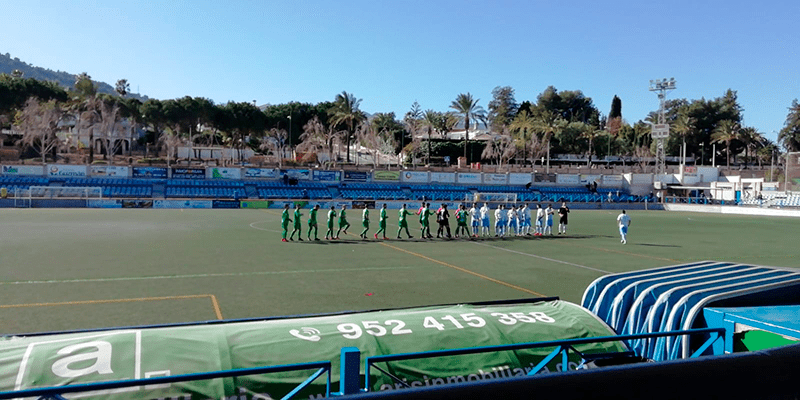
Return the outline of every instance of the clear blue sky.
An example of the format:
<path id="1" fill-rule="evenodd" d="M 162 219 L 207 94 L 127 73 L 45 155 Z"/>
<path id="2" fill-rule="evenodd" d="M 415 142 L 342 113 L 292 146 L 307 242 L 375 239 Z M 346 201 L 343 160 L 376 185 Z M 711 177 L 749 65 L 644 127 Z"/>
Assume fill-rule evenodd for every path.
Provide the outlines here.
<path id="1" fill-rule="evenodd" d="M 362 99 L 361 108 L 369 113 L 393 111 L 400 119 L 416 99 L 424 109 L 445 111 L 459 93 L 471 92 L 486 108 L 494 86 L 513 86 L 518 101 L 533 100 L 550 84 L 561 90 L 582 90 L 605 115 L 615 94 L 623 100 L 623 117 L 631 124 L 658 107 L 657 96 L 647 90 L 650 79 L 675 77 L 678 85 L 668 98 L 708 99 L 720 96 L 729 88 L 738 92 L 746 125 L 755 127 L 772 139 L 783 125 L 792 100 L 800 97 L 800 37 L 797 32 L 800 1 L 701 0 L 664 2 L 635 0 L 613 1 L 385 1 L 277 0 L 231 1 L 67 1 L 2 1 L 3 21 L 0 27 L 0 51 L 35 65 L 74 73 L 87 72 L 96 80 L 112 83 L 126 77 L 135 91 L 160 100 L 188 95 L 206 97 L 218 103 L 256 100 L 259 105 L 295 101 L 315 103 L 332 99 L 344 90 Z"/>

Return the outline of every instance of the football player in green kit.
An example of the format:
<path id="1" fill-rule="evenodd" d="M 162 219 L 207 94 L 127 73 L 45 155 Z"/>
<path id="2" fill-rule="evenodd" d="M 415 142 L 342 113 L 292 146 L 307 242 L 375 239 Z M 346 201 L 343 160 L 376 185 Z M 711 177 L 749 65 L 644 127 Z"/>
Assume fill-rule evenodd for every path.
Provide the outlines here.
<path id="1" fill-rule="evenodd" d="M 381 209 L 379 217 L 379 229 L 374 235 L 375 239 L 378 239 L 378 234 L 383 234 L 382 239 L 387 239 L 386 234 L 387 212 L 387 204 L 384 203 Z"/>
<path id="2" fill-rule="evenodd" d="M 399 226 L 397 235 L 397 239 L 401 239 L 400 233 L 404 229 L 409 239 L 413 238 L 408 229 L 408 225 L 406 216 L 414 214 L 407 210 L 406 205 L 407 204 L 403 204 L 402 208 L 400 209 L 398 214 L 399 218 Z"/>
<path id="3" fill-rule="evenodd" d="M 289 204 L 285 204 L 284 207 L 281 218 L 282 230 L 282 242 L 287 242 L 288 225 L 292 220 L 289 216 Z"/>
<path id="4" fill-rule="evenodd" d="M 362 231 L 360 235 L 361 238 L 365 240 L 367 239 L 367 235 L 369 228 L 369 210 L 365 203 L 362 213 L 362 225 L 364 229 Z"/>
<path id="5" fill-rule="evenodd" d="M 320 208 L 318 204 L 311 209 L 309 216 L 308 224 L 309 228 L 307 237 L 310 242 L 311 238 L 311 232 L 313 228 L 314 234 L 314 240 L 319 242 L 318 236 L 317 215 L 319 208 Z"/>
<path id="6" fill-rule="evenodd" d="M 289 237 L 289 241 L 293 241 L 294 234 L 297 232 L 299 241 L 303 241 L 302 236 L 301 227 L 302 223 L 301 219 L 302 219 L 301 207 L 299 203 L 295 203 L 295 209 L 293 217 L 294 217 L 293 224 L 294 222 L 294 228 Z"/>
<path id="7" fill-rule="evenodd" d="M 327 225 L 328 229 L 326 232 L 325 238 L 326 240 L 331 239 L 335 239 L 334 235 L 333 237 L 334 222 L 337 214 L 335 210 L 335 206 L 331 205 L 330 210 L 327 215 Z"/>
<path id="8" fill-rule="evenodd" d="M 338 220 L 339 227 L 338 231 L 337 231 L 335 239 L 339 239 L 339 233 L 343 231 L 346 236 L 347 232 L 347 229 L 351 226 L 347 220 L 346 215 L 346 208 L 347 206 L 343 204 L 341 210 L 339 214 L 339 222 Z"/>
<path id="9" fill-rule="evenodd" d="M 431 239 L 433 238 L 430 232 L 429 221 L 429 216 L 436 213 L 430 210 L 430 203 L 426 203 L 420 211 L 421 236 L 421 237 Z"/>
<path id="10" fill-rule="evenodd" d="M 465 208 L 465 205 L 461 204 L 456 214 L 457 227 L 455 233 L 455 237 L 458 238 L 461 236 L 468 237 L 469 235 L 467 224 L 467 216 L 468 214 Z"/>

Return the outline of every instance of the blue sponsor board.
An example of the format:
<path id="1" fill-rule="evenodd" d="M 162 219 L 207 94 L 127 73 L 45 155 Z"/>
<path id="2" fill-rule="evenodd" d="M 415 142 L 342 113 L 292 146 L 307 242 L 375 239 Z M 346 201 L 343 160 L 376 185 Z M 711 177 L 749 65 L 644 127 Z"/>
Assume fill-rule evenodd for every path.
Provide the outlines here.
<path id="1" fill-rule="evenodd" d="M 204 168 L 172 168 L 172 172 L 171 179 L 205 179 L 206 173 Z"/>
<path id="2" fill-rule="evenodd" d="M 232 209 L 236 209 L 240 208 L 241 203 L 240 201 L 228 200 L 213 200 L 212 203 L 212 208 L 217 209 L 217 208 Z"/>
<path id="3" fill-rule="evenodd" d="M 312 174 L 314 181 L 326 181 L 337 182 L 341 180 L 341 171 L 332 171 L 318 170 L 314 170 Z"/>
<path id="4" fill-rule="evenodd" d="M 168 172 L 167 168 L 157 167 L 132 167 L 132 178 L 143 178 L 166 179 Z"/>
<path id="5" fill-rule="evenodd" d="M 367 182 L 369 175 L 369 173 L 365 171 L 344 171 L 344 181 L 350 181 Z"/>

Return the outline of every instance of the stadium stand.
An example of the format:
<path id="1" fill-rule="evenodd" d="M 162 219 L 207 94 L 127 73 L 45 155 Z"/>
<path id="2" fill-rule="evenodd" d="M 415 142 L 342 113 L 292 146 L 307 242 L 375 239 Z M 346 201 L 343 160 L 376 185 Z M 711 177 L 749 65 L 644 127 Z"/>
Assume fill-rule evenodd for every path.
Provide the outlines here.
<path id="1" fill-rule="evenodd" d="M 208 180 L 92 177 L 35 177 L 1 176 L 0 182 L 11 194 L 16 190 L 25 190 L 32 186 L 103 187 L 103 197 L 115 198 L 256 199 L 292 199 L 395 200 L 418 201 L 424 199 L 432 201 L 463 201 L 478 193 L 504 193 L 515 194 L 519 202 L 555 203 L 560 201 L 577 202 L 607 202 L 610 194 L 612 202 L 644 202 L 649 197 L 632 195 L 624 190 L 613 188 L 598 188 L 595 193 L 583 186 L 559 186 L 487 185 L 405 184 L 354 182 L 328 183 L 308 181 L 286 182 L 281 180 Z M 800 207 L 800 193 L 776 205 Z"/>

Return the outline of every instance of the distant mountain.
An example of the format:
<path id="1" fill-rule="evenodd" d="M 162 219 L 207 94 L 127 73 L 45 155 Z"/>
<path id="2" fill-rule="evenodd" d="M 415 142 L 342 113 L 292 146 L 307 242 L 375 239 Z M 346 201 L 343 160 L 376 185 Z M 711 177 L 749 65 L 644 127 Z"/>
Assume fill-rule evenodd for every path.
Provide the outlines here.
<path id="1" fill-rule="evenodd" d="M 68 90 L 74 90 L 74 84 L 78 75 L 60 71 L 55 71 L 39 67 L 33 66 L 16 58 L 12 58 L 10 54 L 0 54 L 0 73 L 5 73 L 9 74 L 16 70 L 20 70 L 23 74 L 23 78 L 32 78 L 43 81 L 51 81 L 56 83 Z M 99 93 L 105 93 L 113 95 L 117 95 L 114 86 L 104 82 L 93 81 L 97 86 Z M 128 93 L 129 97 L 136 98 L 143 102 L 149 98 L 138 94 Z"/>

